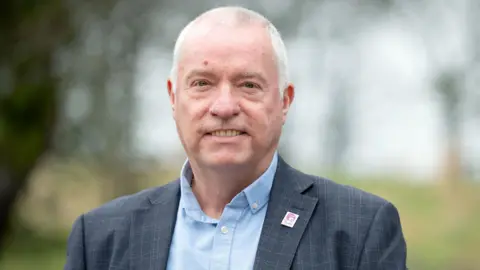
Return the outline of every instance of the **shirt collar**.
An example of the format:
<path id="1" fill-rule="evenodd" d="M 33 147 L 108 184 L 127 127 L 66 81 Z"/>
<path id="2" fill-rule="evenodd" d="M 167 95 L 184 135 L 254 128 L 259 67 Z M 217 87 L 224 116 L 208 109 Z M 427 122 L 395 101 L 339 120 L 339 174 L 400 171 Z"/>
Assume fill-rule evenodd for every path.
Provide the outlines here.
<path id="1" fill-rule="evenodd" d="M 271 162 L 266 171 L 256 180 L 233 198 L 229 205 L 236 204 L 240 201 L 247 199 L 246 200 L 252 213 L 256 213 L 268 203 L 269 196 L 278 162 L 278 153 L 275 152 Z M 181 170 L 180 181 L 181 196 L 180 203 L 180 207 L 184 208 L 191 211 L 202 211 L 194 194 L 191 188 L 191 181 L 193 174 L 189 162 L 187 158 Z"/>

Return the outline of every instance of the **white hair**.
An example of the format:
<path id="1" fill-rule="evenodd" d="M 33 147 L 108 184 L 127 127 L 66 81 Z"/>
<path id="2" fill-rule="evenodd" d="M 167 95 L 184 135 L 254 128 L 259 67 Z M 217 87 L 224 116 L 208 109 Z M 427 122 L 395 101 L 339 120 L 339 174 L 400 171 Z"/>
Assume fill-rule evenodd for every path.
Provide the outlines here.
<path id="1" fill-rule="evenodd" d="M 175 44 L 173 54 L 173 64 L 170 73 L 170 79 L 173 85 L 173 90 L 176 90 L 178 67 L 182 45 L 188 33 L 197 21 L 210 14 L 219 13 L 224 16 L 230 17 L 234 23 L 240 24 L 254 21 L 265 25 L 271 40 L 277 66 L 279 83 L 279 90 L 282 95 L 289 82 L 288 65 L 287 53 L 285 45 L 279 32 L 273 24 L 266 18 L 262 15 L 254 11 L 241 7 L 229 6 L 231 7 L 221 7 L 212 9 L 203 13 L 193 20 L 183 28 L 178 37 Z"/>

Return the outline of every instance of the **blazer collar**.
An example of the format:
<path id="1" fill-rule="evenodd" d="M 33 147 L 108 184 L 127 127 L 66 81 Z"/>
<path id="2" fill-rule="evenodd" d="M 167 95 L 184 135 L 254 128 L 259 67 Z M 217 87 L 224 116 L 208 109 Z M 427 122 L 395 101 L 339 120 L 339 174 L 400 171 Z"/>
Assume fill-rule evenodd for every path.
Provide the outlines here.
<path id="1" fill-rule="evenodd" d="M 166 269 L 170 246 L 174 229 L 180 194 L 179 178 L 177 180 L 159 188 L 149 196 L 149 206 L 148 206 L 133 213 L 130 235 L 130 269 L 135 270 L 158 269 Z"/>
<path id="2" fill-rule="evenodd" d="M 291 268 L 292 262 L 301 238 L 309 222 L 313 212 L 318 202 L 318 198 L 309 196 L 304 193 L 314 184 L 312 178 L 306 176 L 291 167 L 280 157 L 272 189 L 268 207 L 258 246 L 255 260 L 254 269 L 269 269 L 273 266 L 279 270 Z M 298 215 L 293 227 L 282 225 L 282 221 L 288 212 Z"/>

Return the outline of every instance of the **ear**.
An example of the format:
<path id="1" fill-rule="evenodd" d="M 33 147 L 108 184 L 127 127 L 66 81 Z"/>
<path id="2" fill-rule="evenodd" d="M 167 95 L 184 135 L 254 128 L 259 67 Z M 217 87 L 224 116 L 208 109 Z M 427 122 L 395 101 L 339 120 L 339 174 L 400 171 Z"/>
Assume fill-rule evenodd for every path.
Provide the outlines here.
<path id="1" fill-rule="evenodd" d="M 175 119 L 175 90 L 173 88 L 173 84 L 170 78 L 169 80 L 168 78 L 167 82 L 167 86 L 169 98 L 172 110 L 172 112 Z"/>
<path id="2" fill-rule="evenodd" d="M 295 93 L 295 89 L 293 84 L 290 84 L 284 89 L 283 94 L 282 103 L 283 123 L 285 123 L 287 115 L 287 114 L 294 99 Z"/>

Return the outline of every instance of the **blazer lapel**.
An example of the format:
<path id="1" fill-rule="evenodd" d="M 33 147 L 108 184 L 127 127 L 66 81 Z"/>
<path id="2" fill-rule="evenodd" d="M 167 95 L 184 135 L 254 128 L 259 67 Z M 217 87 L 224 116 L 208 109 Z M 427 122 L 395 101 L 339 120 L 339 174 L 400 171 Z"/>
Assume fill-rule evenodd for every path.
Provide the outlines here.
<path id="1" fill-rule="evenodd" d="M 166 269 L 166 268 L 172 236 L 175 225 L 180 195 L 179 179 L 163 187 L 156 193 L 150 197 L 149 206 L 134 213 L 132 219 L 132 224 L 130 234 L 130 263 L 131 261 L 130 269 L 135 270 L 151 270 Z"/>
<path id="2" fill-rule="evenodd" d="M 268 208 L 259 242 L 255 260 L 254 269 L 274 269 L 278 270 L 285 269 L 290 269 L 291 265 L 299 243 L 319 199 L 302 194 L 314 183 L 310 179 L 303 177 L 280 158 L 271 192 Z M 287 212 L 291 212 L 298 215 L 298 217 L 292 228 L 281 224 Z"/>

